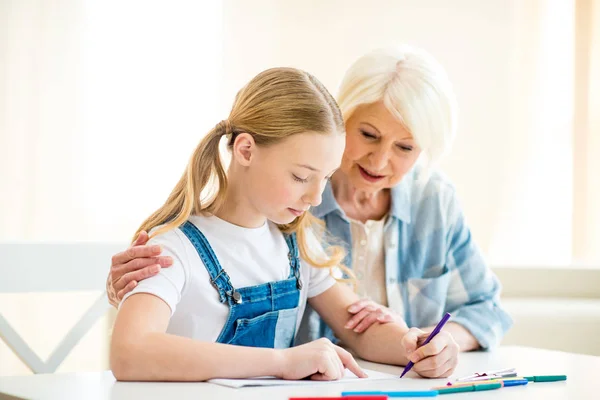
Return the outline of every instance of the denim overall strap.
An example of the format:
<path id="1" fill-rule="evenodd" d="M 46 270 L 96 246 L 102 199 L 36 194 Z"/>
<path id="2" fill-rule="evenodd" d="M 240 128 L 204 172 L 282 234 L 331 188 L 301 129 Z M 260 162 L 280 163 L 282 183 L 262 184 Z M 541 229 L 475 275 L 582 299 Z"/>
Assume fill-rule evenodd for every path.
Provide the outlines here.
<path id="1" fill-rule="evenodd" d="M 286 243 L 288 247 L 288 257 L 290 264 L 290 274 L 287 278 L 296 277 L 296 285 L 298 289 L 302 289 L 302 283 L 300 275 L 300 264 L 299 251 L 297 243 L 296 232 L 285 236 Z"/>
<path id="2" fill-rule="evenodd" d="M 219 298 L 221 303 L 226 302 L 228 297 L 232 298 L 234 301 L 239 302 L 239 295 L 232 285 L 229 276 L 222 268 L 214 252 L 207 239 L 193 223 L 188 221 L 180 227 L 182 231 L 190 241 L 197 251 L 209 274 L 211 283 L 219 293 Z"/>

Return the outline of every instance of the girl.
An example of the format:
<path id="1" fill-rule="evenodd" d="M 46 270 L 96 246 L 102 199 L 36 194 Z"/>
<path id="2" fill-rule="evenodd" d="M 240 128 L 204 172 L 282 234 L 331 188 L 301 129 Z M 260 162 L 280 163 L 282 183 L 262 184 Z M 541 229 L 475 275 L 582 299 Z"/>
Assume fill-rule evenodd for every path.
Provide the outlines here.
<path id="1" fill-rule="evenodd" d="M 338 266 L 345 253 L 339 248 L 323 249 L 314 230 L 317 226 L 307 210 L 319 204 L 325 184 L 340 164 L 345 143 L 343 119 L 334 99 L 316 79 L 305 72 L 288 68 L 275 68 L 259 74 L 238 93 L 228 119 L 220 123 L 205 136 L 193 153 L 186 171 L 163 206 L 148 218 L 137 231 L 151 231 L 151 245 L 157 245 L 174 260 L 172 266 L 141 282 L 122 299 L 113 332 L 111 347 L 111 369 L 118 380 L 200 381 L 218 377 L 235 378 L 270 375 L 286 379 L 339 379 L 347 368 L 359 377 L 366 376 L 348 352 L 323 338 L 297 347 L 291 347 L 307 302 L 326 322 L 341 340 L 363 358 L 377 362 L 404 365 L 409 361 L 428 363 L 440 370 L 440 376 L 449 376 L 456 367 L 458 348 L 451 336 L 442 332 L 427 345 L 414 351 L 427 334 L 417 329 L 408 330 L 405 324 L 378 324 L 361 334 L 343 328 L 349 316 L 346 309 L 359 299 L 352 290 L 332 278 L 329 269 Z M 219 157 L 219 142 L 225 136 L 232 160 L 226 175 Z M 212 194 L 208 187 L 218 188 Z"/>

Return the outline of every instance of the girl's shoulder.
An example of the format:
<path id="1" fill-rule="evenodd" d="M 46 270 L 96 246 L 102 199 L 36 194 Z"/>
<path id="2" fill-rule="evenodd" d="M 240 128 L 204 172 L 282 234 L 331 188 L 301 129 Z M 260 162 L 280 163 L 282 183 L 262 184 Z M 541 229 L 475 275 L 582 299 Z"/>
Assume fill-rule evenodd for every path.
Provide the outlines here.
<path id="1" fill-rule="evenodd" d="M 183 238 L 183 234 L 179 228 L 174 228 L 167 231 L 161 232 L 154 236 L 153 235 L 164 225 L 160 225 L 153 228 L 149 231 L 150 239 L 147 244 L 150 245 L 160 245 L 168 248 L 172 250 L 182 248 L 184 243 Z"/>

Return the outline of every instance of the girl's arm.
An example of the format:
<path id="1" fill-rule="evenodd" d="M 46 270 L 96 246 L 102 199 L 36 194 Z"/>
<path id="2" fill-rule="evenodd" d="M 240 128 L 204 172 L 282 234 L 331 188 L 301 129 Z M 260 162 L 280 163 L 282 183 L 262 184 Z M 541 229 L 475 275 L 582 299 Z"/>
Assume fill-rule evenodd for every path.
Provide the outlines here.
<path id="1" fill-rule="evenodd" d="M 110 363 L 113 373 L 118 380 L 134 381 L 202 381 L 217 377 L 235 378 L 265 375 L 281 376 L 281 355 L 271 349 L 240 347 L 199 341 L 165 333 L 170 319 L 170 308 L 163 300 L 151 294 L 139 293 L 127 299 L 121 306 L 114 326 L 110 351 Z"/>
<path id="2" fill-rule="evenodd" d="M 345 326 L 346 329 L 351 329 L 358 333 L 362 332 L 375 323 L 379 323 L 396 322 L 406 327 L 406 324 L 400 315 L 395 314 L 392 310 L 369 299 L 362 299 L 348 308 L 348 311 L 354 315 Z M 476 350 L 480 347 L 476 338 L 463 326 L 455 322 L 451 322 L 444 326 L 445 331 L 451 334 L 459 346 L 461 351 L 467 351 Z M 431 332 L 434 328 L 434 326 L 422 328 L 425 332 Z"/>
<path id="3" fill-rule="evenodd" d="M 360 334 L 344 328 L 351 315 L 347 310 L 349 306 L 359 300 L 357 295 L 348 287 L 340 283 L 336 283 L 330 288 L 318 296 L 309 299 L 309 303 L 332 329 L 341 342 L 348 346 L 361 357 L 370 361 L 401 365 L 405 365 L 408 361 L 406 349 L 402 344 L 402 339 L 408 331 L 406 327 L 396 323 L 378 324 L 373 324 L 364 332 Z"/>
<path id="4" fill-rule="evenodd" d="M 314 379 L 328 380 L 342 378 L 345 366 L 359 376 L 365 376 L 350 354 L 326 340 L 321 340 L 293 348 L 282 350 L 237 346 L 208 342 L 204 342 L 165 333 L 170 319 L 170 308 L 164 301 L 153 295 L 145 293 L 138 293 L 129 297 L 121 306 L 114 326 L 110 351 L 110 364 L 114 375 L 118 380 L 131 381 L 202 381 L 214 378 L 244 378 L 256 376 L 274 376 L 286 379 L 301 379 L 312 375 Z"/>
<path id="5" fill-rule="evenodd" d="M 428 334 L 415 328 L 408 329 L 404 323 L 397 323 L 373 324 L 365 332 L 357 333 L 344 327 L 352 315 L 348 311 L 349 306 L 358 301 L 358 296 L 348 287 L 340 283 L 336 283 L 329 289 L 317 296 L 308 300 L 310 304 L 332 329 L 337 337 L 360 357 L 366 360 L 395 365 L 406 365 L 409 360 L 415 363 L 414 370 L 421 375 L 427 377 L 445 377 L 451 375 L 457 364 L 458 346 L 450 334 L 443 330 L 428 344 L 417 349 L 420 344 L 427 338 Z"/>

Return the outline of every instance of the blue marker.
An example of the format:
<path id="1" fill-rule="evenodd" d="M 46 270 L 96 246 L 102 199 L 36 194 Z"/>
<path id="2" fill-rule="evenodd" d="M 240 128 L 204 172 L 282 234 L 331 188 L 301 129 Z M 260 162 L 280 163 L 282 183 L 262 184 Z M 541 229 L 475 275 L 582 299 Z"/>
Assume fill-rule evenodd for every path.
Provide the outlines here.
<path id="1" fill-rule="evenodd" d="M 341 396 L 354 396 L 377 395 L 382 395 L 390 397 L 434 397 L 438 395 L 438 390 L 428 390 L 426 391 L 358 391 L 342 392 Z"/>
<path id="2" fill-rule="evenodd" d="M 509 380 L 502 380 L 503 385 L 504 387 L 513 386 L 526 385 L 528 384 L 528 380 L 526 379 L 511 379 Z"/>

